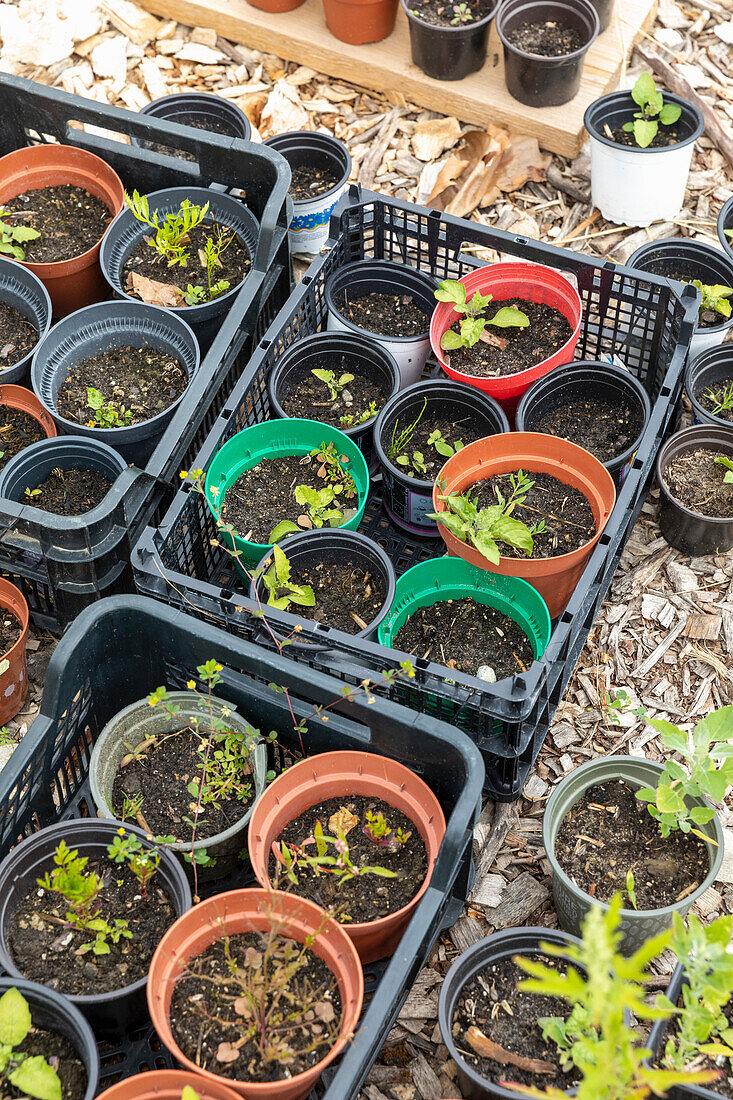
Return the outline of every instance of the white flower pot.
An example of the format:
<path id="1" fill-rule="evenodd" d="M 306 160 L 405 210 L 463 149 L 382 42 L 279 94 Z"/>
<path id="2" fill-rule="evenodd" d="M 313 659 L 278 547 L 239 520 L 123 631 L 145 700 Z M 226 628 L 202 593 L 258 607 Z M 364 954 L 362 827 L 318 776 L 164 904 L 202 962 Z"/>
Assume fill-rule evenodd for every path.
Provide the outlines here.
<path id="1" fill-rule="evenodd" d="M 318 132 L 297 132 L 281 133 L 271 137 L 265 143 L 283 156 L 293 169 L 304 166 L 308 166 L 338 173 L 338 182 L 322 194 L 309 199 L 293 200 L 294 213 L 289 228 L 289 242 L 292 255 L 316 256 L 328 239 L 331 214 L 346 189 L 351 169 L 351 158 L 345 146 L 335 138 Z"/>

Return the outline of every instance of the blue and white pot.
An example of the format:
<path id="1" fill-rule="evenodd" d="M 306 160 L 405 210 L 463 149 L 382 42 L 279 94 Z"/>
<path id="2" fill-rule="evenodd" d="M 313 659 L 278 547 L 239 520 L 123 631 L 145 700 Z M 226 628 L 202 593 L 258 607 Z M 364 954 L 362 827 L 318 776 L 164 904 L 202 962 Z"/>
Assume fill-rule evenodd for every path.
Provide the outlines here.
<path id="1" fill-rule="evenodd" d="M 338 176 L 338 182 L 321 194 L 309 199 L 293 200 L 294 213 L 289 230 L 289 236 L 291 255 L 316 256 L 328 239 L 330 218 L 347 185 L 351 170 L 351 159 L 347 149 L 341 142 L 331 136 L 318 132 L 308 132 L 294 131 L 273 136 L 264 143 L 280 153 L 288 162 L 292 170 L 302 167 L 310 167 L 327 171 Z"/>

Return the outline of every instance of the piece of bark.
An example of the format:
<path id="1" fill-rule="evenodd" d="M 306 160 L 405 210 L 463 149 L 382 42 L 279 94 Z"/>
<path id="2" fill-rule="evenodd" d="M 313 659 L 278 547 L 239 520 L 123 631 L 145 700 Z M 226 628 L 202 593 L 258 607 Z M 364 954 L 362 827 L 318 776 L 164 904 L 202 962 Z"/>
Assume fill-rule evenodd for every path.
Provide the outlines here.
<path id="1" fill-rule="evenodd" d="M 442 1096 L 439 1078 L 422 1053 L 418 1053 L 416 1057 L 409 1064 L 408 1068 L 412 1076 L 414 1084 L 423 1100 L 441 1100 Z"/>
<path id="2" fill-rule="evenodd" d="M 485 911 L 486 920 L 496 930 L 527 924 L 528 918 L 550 898 L 549 890 L 528 871 L 523 871 L 513 882 L 509 883 L 499 905 L 493 910 L 489 909 Z"/>
<path id="3" fill-rule="evenodd" d="M 465 1039 L 474 1051 L 482 1057 L 486 1057 L 505 1065 L 512 1065 L 529 1073 L 544 1074 L 556 1074 L 556 1068 L 554 1064 L 545 1060 L 528 1058 L 505 1049 L 488 1038 L 479 1028 L 472 1026 L 466 1032 Z"/>
<path id="4" fill-rule="evenodd" d="M 564 176 L 560 169 L 553 164 L 548 167 L 546 174 L 547 181 L 554 187 L 571 197 L 574 201 L 582 203 L 586 205 L 590 203 L 590 191 L 575 184 Z"/>

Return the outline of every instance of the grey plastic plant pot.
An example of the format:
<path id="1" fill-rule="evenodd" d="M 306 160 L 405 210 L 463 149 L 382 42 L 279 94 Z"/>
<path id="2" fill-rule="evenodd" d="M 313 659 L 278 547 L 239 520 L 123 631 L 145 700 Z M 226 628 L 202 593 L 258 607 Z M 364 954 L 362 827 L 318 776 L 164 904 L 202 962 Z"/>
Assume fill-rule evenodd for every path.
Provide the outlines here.
<path id="1" fill-rule="evenodd" d="M 727 430 L 733 429 L 733 422 L 715 415 L 709 410 L 704 408 L 698 398 L 708 390 L 717 391 L 724 380 L 733 378 L 733 344 L 725 343 L 708 349 L 689 362 L 686 370 L 684 385 L 686 394 L 691 404 L 694 423 Z"/>
<path id="2" fill-rule="evenodd" d="M 540 927 L 520 927 L 500 931 L 474 944 L 455 959 L 445 977 L 441 989 L 438 1008 L 438 1020 L 443 1041 L 457 1068 L 461 1091 L 466 1100 L 514 1100 L 522 1094 L 502 1086 L 482 1076 L 466 1062 L 456 1045 L 452 1032 L 452 1021 L 458 999 L 464 987 L 487 967 L 493 963 L 520 955 L 538 954 L 542 942 L 561 947 L 581 944 L 576 937 L 560 930 Z M 506 1077 L 511 1077 L 511 1066 L 506 1067 Z M 542 1088 L 544 1081 L 538 1077 L 537 1086 Z"/>
<path id="3" fill-rule="evenodd" d="M 191 691 L 169 692 L 168 701 L 180 708 L 174 718 L 160 707 L 151 708 L 145 698 L 131 704 L 116 714 L 104 727 L 93 749 L 89 771 L 91 794 L 100 817 L 115 819 L 112 807 L 112 790 L 123 756 L 146 738 L 179 730 L 194 716 L 207 721 L 209 716 L 206 707 Z M 237 868 L 240 853 L 246 846 L 246 829 L 255 802 L 265 788 L 267 765 L 266 746 L 260 743 L 253 752 L 253 763 L 255 795 L 243 816 L 228 829 L 210 838 L 193 843 L 194 851 L 205 851 L 217 861 L 214 866 L 197 868 L 198 882 L 213 881 Z M 251 728 L 250 723 L 236 712 L 236 708 L 217 696 L 211 696 L 216 705 L 227 707 L 231 712 L 226 720 L 233 730 L 244 732 Z M 191 865 L 183 860 L 183 856 L 192 850 L 190 842 L 184 841 L 167 845 L 169 850 L 177 853 L 188 876 L 192 877 Z"/>
<path id="4" fill-rule="evenodd" d="M 21 503 L 26 502 L 25 489 L 35 489 L 45 481 L 53 469 L 70 470 L 90 470 L 98 472 L 113 482 L 127 466 L 126 462 L 116 451 L 103 441 L 72 436 L 58 436 L 51 439 L 42 439 L 15 455 L 0 472 L 0 496 Z M 35 498 L 30 503 L 43 512 L 42 502 Z"/>
<path id="5" fill-rule="evenodd" d="M 607 910 L 608 906 L 592 897 L 573 882 L 560 865 L 555 855 L 555 841 L 561 825 L 570 810 L 591 786 L 619 779 L 636 789 L 646 786 L 655 787 L 663 770 L 661 763 L 622 755 L 616 755 L 586 762 L 569 773 L 554 789 L 547 803 L 543 820 L 543 844 L 552 868 L 554 905 L 561 926 L 571 934 L 579 935 L 583 919 L 591 907 L 595 905 Z M 672 905 L 652 910 L 621 909 L 620 914 L 623 953 L 630 954 L 649 938 L 671 926 L 674 912 L 684 919 L 692 905 L 714 882 L 722 862 L 724 847 L 723 830 L 717 815 L 710 822 L 698 828 L 710 838 L 706 843 L 710 860 L 710 869 L 700 886 L 682 900 Z M 694 805 L 710 805 L 702 799 L 692 799 Z"/>
<path id="6" fill-rule="evenodd" d="M 727 518 L 707 517 L 684 506 L 673 496 L 666 483 L 664 475 L 666 468 L 674 458 L 702 447 L 723 452 L 733 459 L 733 425 L 726 428 L 700 424 L 686 428 L 670 437 L 660 450 L 657 459 L 657 477 L 660 488 L 660 502 L 659 523 L 662 534 L 670 545 L 684 553 L 694 556 L 724 553 L 733 547 L 733 517 Z"/>
<path id="7" fill-rule="evenodd" d="M 192 187 L 179 187 L 153 192 L 147 196 L 151 213 L 157 212 L 161 222 L 167 214 L 177 212 L 185 198 L 200 206 L 210 203 L 206 221 L 213 220 L 229 229 L 234 230 L 247 246 L 252 264 L 254 264 L 260 226 L 252 212 L 238 199 L 211 189 Z M 102 241 L 100 252 L 100 263 L 103 274 L 116 297 L 139 304 L 139 299 L 127 293 L 122 284 L 122 273 L 129 256 L 150 232 L 149 226 L 137 220 L 126 205 L 110 225 Z M 166 312 L 182 316 L 194 331 L 204 356 L 217 335 L 224 317 L 242 286 L 244 279 L 212 301 L 193 306 L 178 307 Z M 165 265 L 162 265 L 161 281 L 165 281 Z"/>
<path id="8" fill-rule="evenodd" d="M 211 93 L 201 92 L 184 92 L 161 97 L 149 103 L 140 110 L 140 114 L 194 128 L 197 130 L 247 141 L 251 140 L 251 125 L 245 113 L 232 102 Z M 152 143 L 132 137 L 131 144 L 148 148 L 161 148 Z M 181 151 L 171 147 L 170 156 L 181 157 Z"/>
<path id="9" fill-rule="evenodd" d="M 599 33 L 599 16 L 589 0 L 502 0 L 496 16 L 496 29 L 503 46 L 505 81 L 510 95 L 520 102 L 531 107 L 559 106 L 573 99 L 578 91 L 586 53 Z M 524 22 L 540 22 L 547 20 L 558 20 L 578 33 L 582 40 L 582 46 L 571 53 L 558 57 L 548 57 L 526 52 L 511 43 L 507 35 Z"/>
<path id="10" fill-rule="evenodd" d="M 3 977 L 0 981 L 0 997 L 11 988 L 17 989 L 25 999 L 29 1006 L 33 1026 L 62 1036 L 70 1042 L 83 1062 L 87 1077 L 86 1090 L 74 1100 L 92 1100 L 97 1095 L 100 1066 L 97 1044 L 88 1022 L 75 1006 L 65 997 L 42 985 L 22 979 Z"/>
<path id="11" fill-rule="evenodd" d="M 197 339 L 185 320 L 169 311 L 131 300 L 95 304 L 69 315 L 54 326 L 35 351 L 31 369 L 31 382 L 37 397 L 51 415 L 61 433 L 100 440 L 113 447 L 125 460 L 144 466 L 163 434 L 182 398 L 183 394 L 164 411 L 139 424 L 118 428 L 89 427 L 63 417 L 57 410 L 58 393 L 70 370 L 79 362 L 110 349 L 128 346 L 161 349 L 175 356 L 187 373 L 189 385 L 199 367 L 200 356 Z"/>
<path id="12" fill-rule="evenodd" d="M 36 884 L 36 879 L 52 868 L 54 851 L 62 839 L 73 849 L 92 860 L 107 856 L 107 849 L 120 827 L 119 822 L 94 819 L 62 820 L 26 838 L 13 848 L 0 865 L 0 965 L 12 978 L 22 978 L 9 950 L 8 929 L 10 919 L 25 895 Z M 119 1036 L 146 1020 L 147 1014 L 147 974 L 123 989 L 95 994 L 67 995 L 66 999 L 84 1014 L 98 1038 Z M 167 892 L 173 903 L 176 919 L 192 907 L 191 889 L 183 869 L 174 855 L 163 848 L 155 883 Z M 143 830 L 127 823 L 125 829 L 139 838 L 146 846 L 151 845 Z"/>
<path id="13" fill-rule="evenodd" d="M 39 332 L 37 346 L 49 331 L 52 321 L 52 311 L 50 297 L 43 283 L 27 267 L 0 256 L 0 302 L 12 307 L 17 310 L 32 323 Z M 9 384 L 28 384 L 31 361 L 36 347 L 11 366 L 0 369 L 0 385 Z"/>

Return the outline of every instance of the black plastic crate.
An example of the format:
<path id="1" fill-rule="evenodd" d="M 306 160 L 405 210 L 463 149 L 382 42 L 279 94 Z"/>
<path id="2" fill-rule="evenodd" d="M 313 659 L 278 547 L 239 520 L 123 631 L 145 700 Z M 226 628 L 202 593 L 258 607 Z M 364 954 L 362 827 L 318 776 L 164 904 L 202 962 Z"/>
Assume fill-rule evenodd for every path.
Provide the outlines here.
<path id="1" fill-rule="evenodd" d="M 416 710 L 432 714 L 469 732 L 485 756 L 488 793 L 504 801 L 518 797 L 610 583 L 653 476 L 656 453 L 671 424 L 681 390 L 683 370 L 697 310 L 696 291 L 676 283 L 370 193 L 353 187 L 333 214 L 328 252 L 313 264 L 265 336 L 192 467 L 204 469 L 226 438 L 270 415 L 266 380 L 278 359 L 292 342 L 325 326 L 324 280 L 340 265 L 368 256 L 411 263 L 439 278 L 457 278 L 480 264 L 475 249 L 493 249 L 499 254 L 547 264 L 576 279 L 585 312 L 575 355 L 580 360 L 614 356 L 645 384 L 653 404 L 651 418 L 611 516 L 568 605 L 555 624 L 545 655 L 526 672 L 492 685 L 418 658 L 415 679 L 376 689 Z M 216 542 L 216 525 L 202 496 L 180 490 L 158 530 L 147 529 L 132 553 L 138 590 L 217 622 L 241 636 L 272 645 L 225 552 Z M 381 669 L 398 667 L 405 654 L 303 621 L 301 639 L 316 636 L 330 647 L 309 657 L 301 648 L 298 657 L 314 669 L 326 668 L 353 684 Z M 410 537 L 392 524 L 381 505 L 381 484 L 375 481 L 360 530 L 384 546 L 399 573 L 422 560 L 444 553 L 443 541 Z M 299 620 L 291 614 L 267 611 L 288 633 Z"/>
<path id="2" fill-rule="evenodd" d="M 276 767 L 302 757 L 340 748 L 374 752 L 397 759 L 420 775 L 439 798 L 448 825 L 431 880 L 394 956 L 365 967 L 365 1009 L 354 1040 L 317 1089 L 310 1100 L 354 1100 L 440 930 L 455 921 L 470 886 L 473 825 L 479 813 L 484 770 L 479 752 L 467 737 L 439 721 L 380 698 L 370 703 L 363 692 L 349 701 L 340 698 L 341 681 L 235 637 L 153 600 L 117 595 L 82 611 L 60 642 L 49 665 L 40 714 L 0 775 L 0 859 L 22 838 L 61 819 L 95 815 L 87 778 L 91 749 L 103 726 L 117 711 L 162 685 L 181 690 L 197 666 L 213 656 L 224 666 L 216 693 L 231 702 L 258 728 L 278 731 Z M 102 1088 L 129 1074 L 174 1065 L 150 1025 L 100 1045 Z M 241 872 L 209 886 L 212 893 L 253 884 L 251 872 L 243 863 Z M 302 739 L 295 733 L 286 697 L 269 686 L 274 682 L 287 688 L 297 718 L 308 719 Z M 312 715 L 312 706 L 334 703 L 325 721 Z"/>
<path id="3" fill-rule="evenodd" d="M 134 589 L 129 560 L 131 547 L 146 523 L 156 524 L 172 497 L 179 468 L 191 462 L 208 435 L 254 347 L 290 293 L 292 279 L 287 237 L 290 170 L 286 162 L 267 147 L 192 129 L 80 98 L 16 77 L 0 74 L 0 155 L 38 142 L 60 142 L 80 147 L 99 155 L 119 174 L 125 187 L 145 193 L 171 186 L 219 186 L 240 194 L 262 226 L 252 267 L 192 385 L 187 390 L 167 430 L 143 471 L 134 467 L 120 475 L 92 517 L 56 517 L 31 506 L 0 498 L 0 573 L 17 583 L 24 593 L 37 625 L 61 630 L 86 604 L 107 594 Z M 163 141 L 168 148 L 187 152 L 194 159 L 185 160 L 129 144 L 131 138 Z"/>

